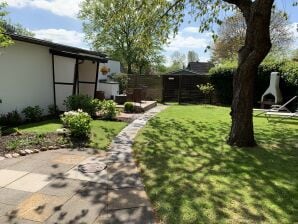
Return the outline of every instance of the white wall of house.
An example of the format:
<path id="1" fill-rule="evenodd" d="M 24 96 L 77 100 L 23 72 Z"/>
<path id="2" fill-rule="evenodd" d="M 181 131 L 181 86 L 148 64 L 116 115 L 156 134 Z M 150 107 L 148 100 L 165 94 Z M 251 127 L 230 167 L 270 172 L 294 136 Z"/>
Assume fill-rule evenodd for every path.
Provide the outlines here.
<path id="1" fill-rule="evenodd" d="M 53 104 L 52 66 L 51 54 L 49 54 L 49 48 L 33 44 L 17 41 L 15 41 L 15 44 L 5 49 L 1 49 L 0 62 L 0 99 L 3 101 L 0 104 L 0 114 L 9 112 L 16 109 L 19 111 L 28 106 L 33 106 L 38 105 L 45 110 L 44 111 L 46 114 L 48 105 Z"/>
<path id="2" fill-rule="evenodd" d="M 58 56 L 56 55 L 54 56 L 55 78 L 55 82 L 73 83 L 74 81 L 74 77 L 75 69 L 76 59 Z M 56 104 L 59 109 L 60 110 L 65 111 L 66 109 L 64 105 L 63 104 L 65 99 L 73 93 L 73 85 L 55 84 L 56 90 Z"/>
<path id="3" fill-rule="evenodd" d="M 98 63 L 86 60 L 81 64 L 79 64 L 79 81 L 95 82 L 96 77 L 97 65 L 97 64 Z M 79 90 L 80 94 L 81 94 L 90 95 L 88 96 L 94 97 L 94 92 L 95 84 L 80 83 L 79 86 Z"/>

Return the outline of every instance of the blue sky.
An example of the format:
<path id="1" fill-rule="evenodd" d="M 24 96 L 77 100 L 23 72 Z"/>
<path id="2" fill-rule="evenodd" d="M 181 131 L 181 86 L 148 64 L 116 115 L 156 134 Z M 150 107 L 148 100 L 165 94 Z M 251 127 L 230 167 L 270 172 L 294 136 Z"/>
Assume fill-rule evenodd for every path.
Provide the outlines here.
<path id="1" fill-rule="evenodd" d="M 82 29 L 82 24 L 80 20 L 76 18 L 76 15 L 79 10 L 79 3 L 83 0 L 5 0 L 9 6 L 7 10 L 11 13 L 8 16 L 13 23 L 19 23 L 35 33 L 37 38 L 45 39 L 60 43 L 84 48 L 88 48 L 88 44 L 84 40 L 84 35 Z M 198 23 L 188 17 L 180 27 L 178 35 L 170 40 L 170 44 L 164 48 L 164 54 L 168 60 L 171 54 L 177 50 L 186 54 L 188 50 L 193 50 L 197 52 L 201 61 L 207 61 L 210 57 L 210 52 L 205 53 L 204 50 L 212 41 L 209 33 L 198 33 Z M 287 12 L 289 16 L 290 27 L 295 36 L 296 40 L 292 47 L 297 48 L 298 33 L 295 29 L 298 23 L 298 7 L 292 7 L 290 3 L 292 0 L 276 0 L 277 7 Z"/>

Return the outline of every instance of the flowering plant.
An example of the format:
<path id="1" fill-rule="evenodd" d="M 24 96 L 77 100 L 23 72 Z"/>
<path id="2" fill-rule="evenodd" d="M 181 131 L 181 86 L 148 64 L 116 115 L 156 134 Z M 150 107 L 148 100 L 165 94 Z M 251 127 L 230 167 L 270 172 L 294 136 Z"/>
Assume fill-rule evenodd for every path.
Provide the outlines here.
<path id="1" fill-rule="evenodd" d="M 101 72 L 101 73 L 105 75 L 106 74 L 110 71 L 110 68 L 106 67 L 108 66 L 103 66 L 103 68 L 102 66 L 100 70 Z"/>
<path id="2" fill-rule="evenodd" d="M 61 117 L 62 122 L 64 127 L 69 129 L 72 136 L 78 138 L 88 138 L 91 131 L 91 123 L 92 119 L 90 115 L 88 113 L 84 112 L 80 109 L 76 110 L 78 111 L 69 111 L 64 113 Z"/>

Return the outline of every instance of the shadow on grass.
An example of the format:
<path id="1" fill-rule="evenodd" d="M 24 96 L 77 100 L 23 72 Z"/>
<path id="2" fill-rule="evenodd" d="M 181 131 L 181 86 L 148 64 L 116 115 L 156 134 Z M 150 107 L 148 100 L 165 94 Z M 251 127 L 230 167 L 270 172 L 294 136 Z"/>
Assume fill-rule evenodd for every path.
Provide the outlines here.
<path id="1" fill-rule="evenodd" d="M 202 223 L 235 222 L 256 223 L 260 222 L 273 223 L 292 223 L 298 221 L 298 136 L 297 129 L 292 129 L 282 125 L 278 126 L 265 125 L 256 129 L 256 137 L 260 146 L 254 148 L 238 149 L 226 145 L 225 140 L 229 130 L 229 122 L 201 122 L 194 119 L 161 119 L 157 117 L 149 122 L 149 126 L 142 132 L 134 146 L 136 159 L 140 164 L 147 191 L 162 221 L 166 223 Z"/>

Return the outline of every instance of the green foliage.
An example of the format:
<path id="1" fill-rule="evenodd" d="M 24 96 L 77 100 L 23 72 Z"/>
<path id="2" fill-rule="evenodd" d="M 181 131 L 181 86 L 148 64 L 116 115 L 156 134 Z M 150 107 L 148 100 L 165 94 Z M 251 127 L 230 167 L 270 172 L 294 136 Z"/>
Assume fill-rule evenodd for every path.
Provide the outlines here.
<path id="1" fill-rule="evenodd" d="M 92 99 L 90 96 L 86 95 L 78 94 L 80 95 L 72 95 L 66 98 L 65 102 L 64 100 L 64 105 L 65 105 L 67 110 L 70 111 L 70 110 L 74 111 L 80 109 L 92 116 L 95 116 L 100 106 L 100 104 L 99 100 L 95 99 Z"/>
<path id="2" fill-rule="evenodd" d="M 116 107 L 116 103 L 112 100 L 103 100 L 101 103 L 101 108 L 100 113 L 103 118 L 104 119 L 111 120 L 115 119 L 115 118 L 117 115 L 118 111 Z"/>
<path id="3" fill-rule="evenodd" d="M 69 129 L 72 137 L 79 138 L 89 138 L 89 135 L 91 131 L 91 122 L 92 120 L 91 116 L 87 113 L 79 109 L 80 110 L 74 111 L 70 111 L 66 112 L 61 116 L 61 120 L 63 123 L 64 127 Z"/>
<path id="4" fill-rule="evenodd" d="M 48 114 L 53 117 L 55 117 L 59 114 L 59 110 L 58 106 L 53 105 L 49 105 L 48 108 Z"/>
<path id="5" fill-rule="evenodd" d="M 20 24 L 19 23 L 15 24 L 13 24 L 9 21 L 5 21 L 3 25 L 4 29 L 6 32 L 7 33 L 20 35 L 24 36 L 33 37 L 35 36 L 35 34 L 24 27 Z"/>
<path id="6" fill-rule="evenodd" d="M 0 48 L 7 47 L 13 44 L 13 42 L 11 38 L 5 34 L 4 24 L 5 22 L 4 18 L 7 14 L 8 13 L 4 10 L 7 5 L 6 3 L 2 2 L 0 2 Z"/>
<path id="7" fill-rule="evenodd" d="M 197 86 L 202 93 L 206 95 L 212 94 L 214 91 L 215 90 L 213 85 L 209 83 L 205 84 L 197 85 Z"/>
<path id="8" fill-rule="evenodd" d="M 21 117 L 17 110 L 14 110 L 14 111 L 6 113 L 7 114 L 1 114 L 0 117 L 0 125 L 14 126 L 20 124 L 22 121 Z"/>
<path id="9" fill-rule="evenodd" d="M 35 107 L 29 106 L 25 108 L 22 111 L 22 112 L 25 116 L 26 120 L 30 122 L 36 122 L 41 120 L 42 119 L 42 115 L 43 111 L 39 106 L 33 106 Z"/>
<path id="10" fill-rule="evenodd" d="M 126 102 L 124 105 L 124 111 L 128 113 L 133 113 L 134 111 L 134 104 L 131 102 Z"/>
<path id="11" fill-rule="evenodd" d="M 128 74 L 132 73 L 133 66 L 138 67 L 142 71 L 142 67 L 146 66 L 159 58 L 161 49 L 166 42 L 174 22 L 166 16 L 164 14 L 168 7 L 172 4 L 166 0 L 152 0 L 142 1 L 128 0 L 124 1 L 112 0 L 104 0 L 100 1 L 94 0 L 84 0 L 81 5 L 79 16 L 83 21 L 84 29 L 87 38 L 92 44 L 95 49 L 107 52 L 114 58 L 120 60 L 127 68 Z"/>
<path id="12" fill-rule="evenodd" d="M 112 74 L 112 78 L 113 80 L 118 82 L 119 84 L 119 90 L 120 94 L 122 94 L 126 91 L 128 84 L 128 78 L 129 80 L 128 74 L 122 73 L 118 73 L 113 75 Z"/>
<path id="13" fill-rule="evenodd" d="M 291 97 L 298 94 L 298 62 L 292 61 L 279 61 L 267 60 L 259 66 L 258 73 L 255 83 L 255 92 L 254 103 L 256 104 L 260 100 L 261 96 L 269 86 L 270 76 L 271 72 L 275 71 L 280 72 L 282 78 L 280 84 L 281 91 L 284 99 L 292 98 Z M 229 61 L 213 68 L 209 71 L 211 82 L 215 87 L 217 97 L 221 103 L 229 105 L 232 101 L 233 89 L 233 75 L 235 71 L 237 66 L 236 62 Z"/>

